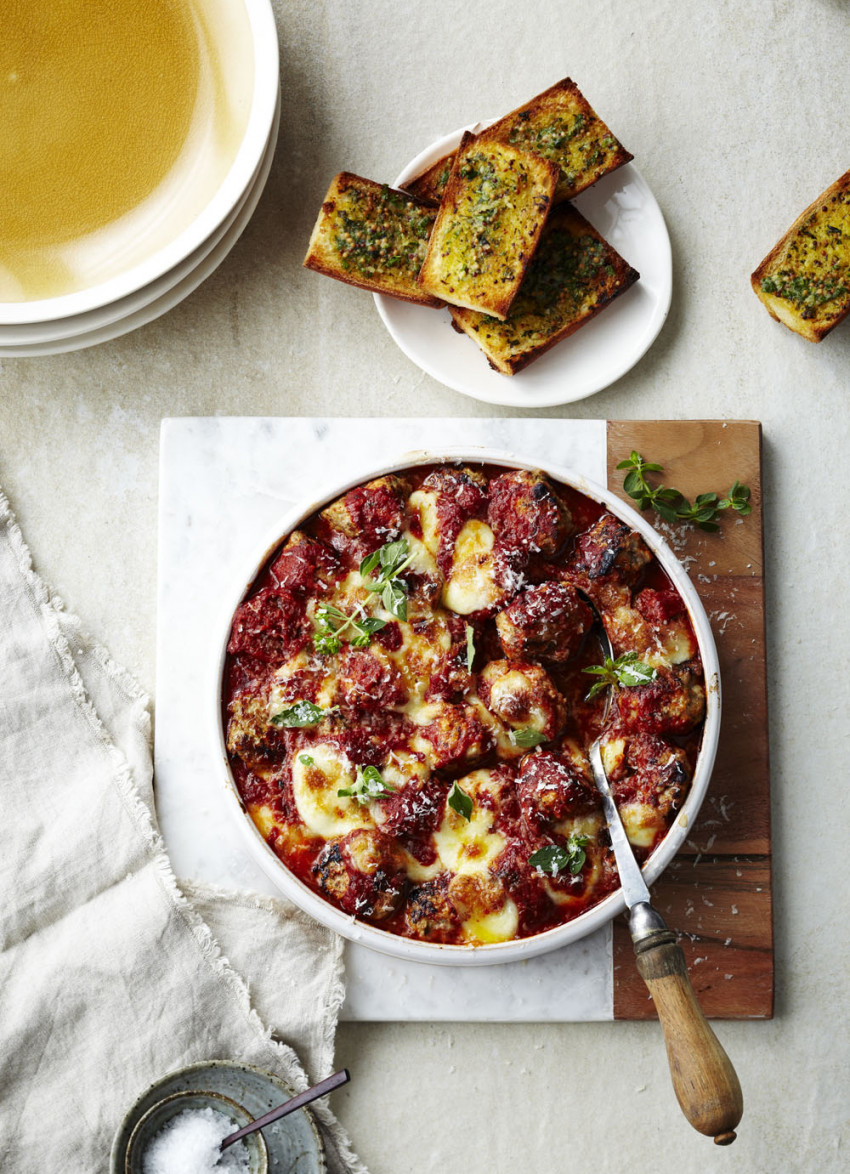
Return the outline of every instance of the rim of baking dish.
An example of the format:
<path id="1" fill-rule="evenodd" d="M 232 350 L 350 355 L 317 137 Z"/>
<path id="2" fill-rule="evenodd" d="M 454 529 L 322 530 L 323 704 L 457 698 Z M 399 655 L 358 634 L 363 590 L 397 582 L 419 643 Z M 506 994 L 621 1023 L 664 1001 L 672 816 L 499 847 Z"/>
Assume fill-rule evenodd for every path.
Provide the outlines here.
<path id="1" fill-rule="evenodd" d="M 272 553 L 295 528 L 324 506 L 365 481 L 425 465 L 458 462 L 541 471 L 603 505 L 641 535 L 681 595 L 693 625 L 703 663 L 706 688 L 706 714 L 702 740 L 688 797 L 668 832 L 641 871 L 648 886 L 656 881 L 690 834 L 709 785 L 719 739 L 721 706 L 720 674 L 716 647 L 706 611 L 682 563 L 657 531 L 639 513 L 608 490 L 567 467 L 529 460 L 517 454 L 491 448 L 450 446 L 439 450 L 409 452 L 399 458 L 365 466 L 356 476 L 331 485 L 308 503 L 297 505 L 284 514 L 258 550 L 257 556 L 229 595 L 217 632 L 213 700 L 215 744 L 230 808 L 242 829 L 254 859 L 285 896 L 316 920 L 351 941 L 390 956 L 423 963 L 455 966 L 486 965 L 517 961 L 543 954 L 578 940 L 600 928 L 627 908 L 620 888 L 571 921 L 530 937 L 483 945 L 447 945 L 402 937 L 355 918 L 327 902 L 294 875 L 272 850 L 248 814 L 235 785 L 226 748 L 222 708 L 223 671 L 233 616 Z"/>

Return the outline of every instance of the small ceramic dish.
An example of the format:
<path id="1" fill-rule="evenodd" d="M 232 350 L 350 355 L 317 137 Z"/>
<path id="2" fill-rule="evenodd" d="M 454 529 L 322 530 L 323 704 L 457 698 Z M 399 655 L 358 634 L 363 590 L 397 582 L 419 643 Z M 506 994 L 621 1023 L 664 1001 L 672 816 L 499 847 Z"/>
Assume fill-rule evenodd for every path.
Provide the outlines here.
<path id="1" fill-rule="evenodd" d="M 375 293 L 377 311 L 394 341 L 413 362 L 439 382 L 469 397 L 498 405 L 537 408 L 573 402 L 600 391 L 627 373 L 649 349 L 665 322 L 672 295 L 672 263 L 670 242 L 663 216 L 647 182 L 632 162 L 608 175 L 571 202 L 640 275 L 639 281 L 595 318 L 516 375 L 510 377 L 491 369 L 485 356 L 469 337 L 454 332 L 448 311 L 428 309 Z M 479 131 L 490 123 L 478 123 L 441 138 L 412 160 L 393 182 L 399 188 L 458 146 L 463 130 Z"/>
<path id="2" fill-rule="evenodd" d="M 200 37 L 209 39 L 220 65 L 224 86 L 232 81 L 234 106 L 244 113 L 244 130 L 232 149 L 223 177 L 210 187 L 209 195 L 198 211 L 180 219 L 176 197 L 169 196 L 168 217 L 176 226 L 173 232 L 158 236 L 150 254 L 105 280 L 58 296 L 20 301 L 0 302 L 0 325 L 9 326 L 50 322 L 80 315 L 114 303 L 150 285 L 182 263 L 228 220 L 248 189 L 266 150 L 279 96 L 279 57 L 276 24 L 269 0 L 240 0 L 241 14 L 217 0 L 205 0 L 195 17 Z M 190 189 L 197 171 L 213 147 L 207 142 L 200 145 L 198 159 L 182 185 Z"/>
<path id="3" fill-rule="evenodd" d="M 235 245 L 250 221 L 265 187 L 273 161 L 280 119 L 279 103 L 267 147 L 252 184 L 230 218 L 185 262 L 147 287 L 116 304 L 47 326 L 7 329 L 0 326 L 0 357 L 28 357 L 64 353 L 89 347 L 119 337 L 153 321 L 184 300 L 218 268 Z M 68 333 L 63 329 L 66 322 L 71 325 Z"/>
<path id="4" fill-rule="evenodd" d="M 209 699 L 217 751 L 231 811 L 249 845 L 253 858 L 287 898 L 328 928 L 357 943 L 395 957 L 439 965 L 476 966 L 518 961 L 542 954 L 581 939 L 617 916 L 626 908 L 622 889 L 616 890 L 572 920 L 529 937 L 476 946 L 431 943 L 401 936 L 349 915 L 325 899 L 294 875 L 275 853 L 244 808 L 231 771 L 226 745 L 222 695 L 224 668 L 233 615 L 258 574 L 278 545 L 310 516 L 357 485 L 386 474 L 401 474 L 415 467 L 453 461 L 465 464 L 543 470 L 555 484 L 561 483 L 599 503 L 640 534 L 685 603 L 700 650 L 706 684 L 706 714 L 700 747 L 687 799 L 668 832 L 642 868 L 645 881 L 650 886 L 662 873 L 691 832 L 710 780 L 719 737 L 721 708 L 719 664 L 711 627 L 698 594 L 682 564 L 647 519 L 604 488 L 567 469 L 514 454 L 482 447 L 478 449 L 445 449 L 438 452 L 408 454 L 395 461 L 363 469 L 357 477 L 330 486 L 320 499 L 301 504 L 285 514 L 256 552 L 256 558 L 242 570 L 230 598 L 224 600 L 216 648 L 215 693 Z"/>
<path id="5" fill-rule="evenodd" d="M 151 1110 L 179 1095 L 189 1093 L 231 1101 L 246 1115 L 246 1120 L 254 1120 L 292 1097 L 295 1091 L 273 1074 L 246 1064 L 213 1059 L 186 1066 L 163 1077 L 144 1091 L 128 1112 L 117 1131 L 110 1156 L 110 1174 L 127 1174 L 127 1157 L 136 1128 Z M 302 1109 L 263 1128 L 262 1135 L 266 1149 L 268 1174 L 327 1174 L 323 1144 L 312 1116 L 308 1109 Z"/>
<path id="6" fill-rule="evenodd" d="M 174 1093 L 155 1103 L 138 1121 L 132 1133 L 126 1150 L 124 1174 L 144 1174 L 144 1160 L 145 1154 L 158 1134 L 180 1113 L 209 1109 L 228 1120 L 233 1126 L 232 1133 L 255 1120 L 245 1109 L 230 1098 L 218 1093 L 204 1092 L 179 1092 Z M 249 1163 L 248 1168 L 249 1174 L 268 1174 L 268 1151 L 261 1131 L 259 1131 L 244 1138 L 242 1142 L 248 1153 Z"/>

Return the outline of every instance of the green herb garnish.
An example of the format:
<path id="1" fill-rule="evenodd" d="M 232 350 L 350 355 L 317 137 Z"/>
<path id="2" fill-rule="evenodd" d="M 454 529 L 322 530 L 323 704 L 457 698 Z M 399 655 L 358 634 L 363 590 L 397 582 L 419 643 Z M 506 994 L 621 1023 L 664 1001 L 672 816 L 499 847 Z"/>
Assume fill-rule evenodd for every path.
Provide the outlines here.
<path id="1" fill-rule="evenodd" d="M 473 799 L 455 781 L 448 796 L 448 803 L 451 808 L 469 822 L 473 809 Z"/>
<path id="2" fill-rule="evenodd" d="M 302 765 L 306 766 L 310 766 L 314 765 L 314 758 L 306 754 L 301 754 L 299 757 L 299 761 Z"/>
<path id="3" fill-rule="evenodd" d="M 397 792 L 397 788 L 384 779 L 376 767 L 372 766 L 356 766 L 355 782 L 351 787 L 339 789 L 336 794 L 341 797 L 351 797 L 359 804 L 366 805 L 373 799 L 388 796 Z"/>
<path id="4" fill-rule="evenodd" d="M 617 465 L 617 469 L 628 470 L 623 485 L 625 492 L 635 500 L 641 510 L 646 510 L 651 507 L 665 520 L 672 523 L 689 520 L 705 531 L 714 532 L 719 529 L 717 519 L 721 512 L 731 508 L 742 516 L 748 515 L 753 510 L 750 502 L 751 490 L 736 480 L 726 496 L 722 498 L 716 493 L 712 492 L 699 495 L 692 504 L 679 490 L 662 485 L 652 486 L 647 479 L 646 473 L 663 473 L 663 465 L 646 461 L 638 452 L 632 451 L 630 457 Z"/>
<path id="5" fill-rule="evenodd" d="M 386 544 L 365 558 L 360 565 L 360 573 L 368 590 L 379 594 L 384 608 L 397 619 L 407 621 L 407 597 L 408 585 L 398 577 L 411 563 L 415 557 L 410 551 L 406 537 Z M 377 571 L 377 577 L 372 575 Z"/>
<path id="6" fill-rule="evenodd" d="M 474 630 L 471 625 L 465 624 L 466 644 L 466 666 L 468 671 L 471 672 L 475 657 Z"/>
<path id="7" fill-rule="evenodd" d="M 636 652 L 627 652 L 616 658 L 606 657 L 603 664 L 584 668 L 582 672 L 601 677 L 591 687 L 585 699 L 589 701 L 612 685 L 627 687 L 633 687 L 650 683 L 657 678 L 657 670 L 640 659 Z"/>
<path id="8" fill-rule="evenodd" d="M 566 847 L 555 845 L 549 845 L 538 850 L 529 857 L 529 863 L 543 873 L 555 877 L 560 873 L 567 872 L 573 875 L 579 874 L 586 861 L 585 849 L 589 841 L 589 836 L 574 833 L 569 836 Z"/>
<path id="9" fill-rule="evenodd" d="M 358 648 L 368 647 L 372 634 L 385 626 L 387 621 L 377 618 L 369 617 L 360 603 L 355 605 L 356 611 L 350 616 L 340 609 L 328 603 L 322 603 L 317 607 L 314 619 L 316 630 L 313 637 L 313 643 L 316 650 L 324 654 L 334 654 L 341 649 L 343 635 L 348 633 L 347 642 Z"/>
<path id="10" fill-rule="evenodd" d="M 292 706 L 271 717 L 272 725 L 288 728 L 304 728 L 318 724 L 322 719 L 338 711 L 338 707 L 334 706 L 328 709 L 324 709 L 306 700 L 299 700 Z"/>
<path id="11" fill-rule="evenodd" d="M 511 743 L 521 748 L 532 748 L 547 740 L 545 735 L 531 728 L 524 728 L 517 730 L 509 730 L 508 735 Z"/>

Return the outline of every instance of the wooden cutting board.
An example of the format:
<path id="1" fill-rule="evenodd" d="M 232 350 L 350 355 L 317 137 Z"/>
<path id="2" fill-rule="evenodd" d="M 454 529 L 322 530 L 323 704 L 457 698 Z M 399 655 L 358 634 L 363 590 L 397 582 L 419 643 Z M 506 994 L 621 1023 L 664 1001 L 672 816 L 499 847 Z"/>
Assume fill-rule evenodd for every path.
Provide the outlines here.
<path id="1" fill-rule="evenodd" d="M 652 891 L 652 899 L 670 927 L 679 933 L 695 990 L 706 1015 L 719 1018 L 771 1018 L 773 1013 L 773 946 L 769 775 L 764 616 L 761 425 L 753 421 L 610 421 L 607 427 L 608 488 L 633 505 L 622 489 L 624 473 L 615 467 L 634 450 L 664 466 L 663 481 L 691 498 L 710 489 L 724 494 L 736 479 L 752 488 L 753 513 L 743 520 L 728 510 L 716 535 L 685 527 L 659 527 L 687 566 L 711 621 L 719 654 L 723 703 L 719 750 L 711 783 L 692 835 Z M 621 1019 L 653 1019 L 655 1010 L 636 969 L 625 917 L 616 920 L 614 931 L 614 1017 Z"/>

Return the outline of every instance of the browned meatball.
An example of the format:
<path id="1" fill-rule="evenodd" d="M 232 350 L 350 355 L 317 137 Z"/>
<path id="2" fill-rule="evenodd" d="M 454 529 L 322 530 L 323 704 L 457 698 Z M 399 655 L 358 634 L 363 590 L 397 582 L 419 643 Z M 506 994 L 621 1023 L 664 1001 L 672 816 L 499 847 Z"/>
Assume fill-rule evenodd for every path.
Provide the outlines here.
<path id="1" fill-rule="evenodd" d="M 433 767 L 440 769 L 455 765 L 472 763 L 487 753 L 493 748 L 493 736 L 483 723 L 473 707 L 461 704 L 435 703 L 436 713 L 429 723 L 420 727 L 417 734 L 429 744 L 429 755 Z"/>
<path id="2" fill-rule="evenodd" d="M 257 592 L 239 606 L 233 620 L 228 650 L 233 655 L 249 656 L 271 664 L 281 663 L 295 655 L 308 641 L 313 627 L 307 615 L 304 600 L 290 590 L 267 587 Z"/>
<path id="3" fill-rule="evenodd" d="M 313 869 L 318 885 L 324 893 L 335 900 L 343 910 L 359 917 L 380 920 L 387 918 L 397 909 L 403 897 L 406 883 L 405 858 L 393 838 L 376 829 L 358 829 L 339 839 L 327 843 Z"/>
<path id="4" fill-rule="evenodd" d="M 391 661 L 382 656 L 375 655 L 368 651 L 347 648 L 339 658 L 335 702 L 344 708 L 362 712 L 377 711 L 405 704 L 408 696 L 407 688 L 399 671 Z"/>
<path id="5" fill-rule="evenodd" d="M 499 660 L 488 663 L 479 679 L 479 696 L 486 708 L 499 719 L 514 729 L 530 729 L 540 734 L 547 740 L 557 736 L 566 721 L 566 702 L 543 668 L 532 663 Z"/>
<path id="6" fill-rule="evenodd" d="M 320 515 L 331 527 L 350 538 L 361 537 L 368 540 L 374 549 L 398 537 L 405 525 L 405 510 L 408 487 L 400 477 L 388 475 L 374 480 L 351 490 L 343 497 L 324 509 Z"/>
<path id="7" fill-rule="evenodd" d="M 658 669 L 656 678 L 648 684 L 618 689 L 617 700 L 621 722 L 626 729 L 657 734 L 663 733 L 684 734 L 693 729 L 705 716 L 705 691 L 701 666 L 698 661 Z"/>
<path id="8" fill-rule="evenodd" d="M 336 580 L 342 572 L 341 565 L 333 552 L 322 543 L 296 530 L 290 536 L 281 552 L 271 566 L 271 576 L 281 587 L 298 595 L 315 594 L 323 587 Z"/>
<path id="9" fill-rule="evenodd" d="M 507 608 L 496 617 L 496 625 L 505 655 L 512 660 L 543 659 L 556 663 L 564 663 L 575 654 L 586 631 L 592 626 L 594 617 L 591 610 L 572 587 L 566 584 L 549 582 L 526 588 Z"/>
<path id="10" fill-rule="evenodd" d="M 574 551 L 567 568 L 567 578 L 585 589 L 600 606 L 611 606 L 616 592 L 606 591 L 606 588 L 627 588 L 633 586 L 653 556 L 641 537 L 612 513 L 604 513 L 587 531 L 577 537 Z"/>
<path id="11" fill-rule="evenodd" d="M 460 873 L 452 876 L 448 886 L 448 897 L 462 920 L 472 917 L 482 917 L 496 912 L 503 907 L 508 895 L 504 885 L 498 876 L 486 874 L 466 874 Z"/>
<path id="12" fill-rule="evenodd" d="M 538 554 L 551 557 L 560 550 L 573 530 L 573 522 L 569 509 L 555 491 L 547 477 L 540 471 L 516 470 L 499 476 L 490 481 L 488 520 L 498 542 L 502 547 L 518 552 L 526 558 Z"/>
<path id="13" fill-rule="evenodd" d="M 685 751 L 657 735 L 643 734 L 628 736 L 620 743 L 614 734 L 613 744 L 616 754 L 606 753 L 606 765 L 615 798 L 618 804 L 636 801 L 656 807 L 668 821 L 682 805 L 690 778 L 690 769 Z"/>
<path id="14" fill-rule="evenodd" d="M 522 761 L 517 782 L 517 793 L 519 798 L 523 830 L 532 840 L 547 830 L 547 825 L 593 812 L 599 809 L 599 797 L 594 786 L 587 761 L 577 753 L 536 750 Z"/>
<path id="15" fill-rule="evenodd" d="M 405 914 L 406 931 L 410 936 L 434 942 L 448 942 L 454 939 L 460 927 L 460 918 L 447 892 L 448 877 L 444 876 L 415 887 L 410 891 L 406 905 Z"/>

